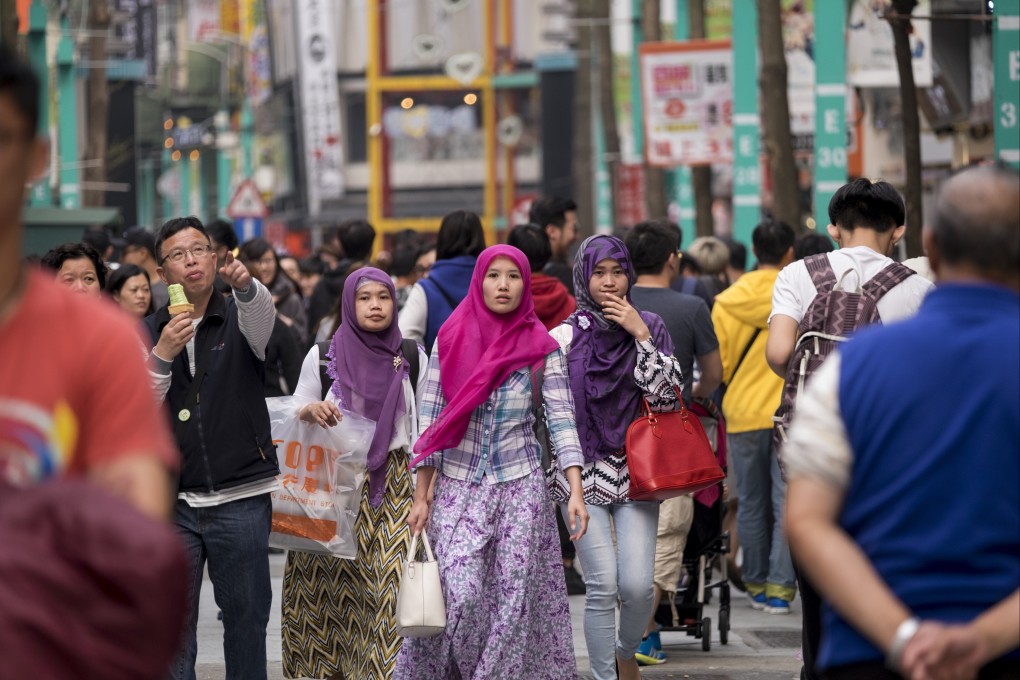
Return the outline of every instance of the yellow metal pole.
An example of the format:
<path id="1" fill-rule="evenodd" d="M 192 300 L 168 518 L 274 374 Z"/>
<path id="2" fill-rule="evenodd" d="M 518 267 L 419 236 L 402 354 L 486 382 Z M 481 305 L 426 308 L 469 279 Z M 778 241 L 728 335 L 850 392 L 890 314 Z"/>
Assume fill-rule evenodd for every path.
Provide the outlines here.
<path id="1" fill-rule="evenodd" d="M 367 46 L 368 50 L 366 70 L 366 128 L 369 170 L 369 182 L 367 196 L 367 216 L 370 223 L 379 227 L 383 221 L 382 200 L 383 176 L 382 131 L 382 111 L 379 52 L 382 27 L 379 20 L 380 0 L 368 0 L 367 9 Z M 381 243 L 381 229 L 377 236 L 377 249 Z"/>

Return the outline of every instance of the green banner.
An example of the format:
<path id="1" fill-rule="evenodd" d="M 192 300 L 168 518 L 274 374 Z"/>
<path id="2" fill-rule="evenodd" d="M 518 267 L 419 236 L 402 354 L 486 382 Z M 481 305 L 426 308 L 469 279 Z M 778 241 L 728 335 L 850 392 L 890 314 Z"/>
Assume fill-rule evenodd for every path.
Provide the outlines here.
<path id="1" fill-rule="evenodd" d="M 1000 0 L 995 5 L 994 56 L 995 146 L 996 158 L 1020 170 L 1020 0 Z"/>
<path id="2" fill-rule="evenodd" d="M 847 182 L 847 133 L 845 115 L 846 81 L 846 55 L 844 34 L 846 21 L 846 0 L 828 0 L 815 4 L 815 30 L 814 57 L 816 72 L 815 99 L 814 168 L 814 205 L 816 228 L 823 231 L 828 224 L 828 205 L 832 195 Z"/>
<path id="3" fill-rule="evenodd" d="M 733 55 L 734 75 L 733 121 L 734 135 L 733 201 L 733 238 L 742 243 L 750 249 L 752 233 L 760 218 L 761 163 L 759 150 L 758 69 L 757 9 L 755 0 L 733 0 L 733 10 L 742 20 L 733 24 Z"/>

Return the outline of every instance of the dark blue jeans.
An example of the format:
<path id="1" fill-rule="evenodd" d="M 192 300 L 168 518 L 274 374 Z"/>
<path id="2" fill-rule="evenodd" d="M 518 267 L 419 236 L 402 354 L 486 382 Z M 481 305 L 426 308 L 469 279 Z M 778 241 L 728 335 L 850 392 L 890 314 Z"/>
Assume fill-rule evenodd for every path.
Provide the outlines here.
<path id="1" fill-rule="evenodd" d="M 266 680 L 267 674 L 266 631 L 270 614 L 272 595 L 268 555 L 268 540 L 271 524 L 271 502 L 269 493 L 212 507 L 194 508 L 181 500 L 177 501 L 175 523 L 189 554 L 191 568 L 189 595 L 190 613 L 180 651 L 171 668 L 171 680 L 196 680 L 195 665 L 197 653 L 197 624 L 204 567 L 207 562 L 216 602 L 223 613 L 226 680 Z"/>

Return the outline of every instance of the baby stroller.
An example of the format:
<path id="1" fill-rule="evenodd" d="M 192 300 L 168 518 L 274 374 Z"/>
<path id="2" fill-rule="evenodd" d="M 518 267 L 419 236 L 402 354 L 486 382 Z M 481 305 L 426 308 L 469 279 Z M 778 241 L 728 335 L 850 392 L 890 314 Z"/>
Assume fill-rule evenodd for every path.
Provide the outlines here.
<path id="1" fill-rule="evenodd" d="M 704 605 L 710 601 L 712 590 L 719 590 L 718 632 L 721 644 L 727 644 L 730 627 L 730 586 L 728 577 L 726 556 L 729 552 L 729 534 L 721 530 L 726 507 L 721 482 L 694 494 L 694 512 L 692 524 L 683 553 L 684 578 L 672 598 L 664 598 L 655 614 L 655 620 L 666 631 L 683 631 L 701 641 L 703 651 L 710 651 L 712 620 L 704 613 Z M 721 415 L 713 404 L 698 400 L 691 404 L 691 411 L 699 415 L 706 426 L 706 434 L 712 439 L 712 429 L 716 430 L 717 445 L 716 454 L 721 467 L 726 468 L 725 428 Z"/>

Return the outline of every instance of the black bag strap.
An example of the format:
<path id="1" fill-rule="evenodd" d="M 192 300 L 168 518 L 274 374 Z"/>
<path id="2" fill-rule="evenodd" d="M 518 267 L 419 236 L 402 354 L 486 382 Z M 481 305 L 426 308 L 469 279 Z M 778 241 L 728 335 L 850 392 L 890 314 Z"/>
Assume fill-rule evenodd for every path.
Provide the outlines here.
<path id="1" fill-rule="evenodd" d="M 412 390 L 416 390 L 420 371 L 420 361 L 417 342 L 411 339 L 404 338 L 401 344 L 401 350 L 405 359 L 408 363 Z M 326 401 L 331 385 L 331 380 L 328 375 L 327 367 L 329 362 L 327 356 L 331 341 L 322 341 L 315 344 L 319 351 L 319 373 L 321 388 L 321 399 Z"/>
<path id="2" fill-rule="evenodd" d="M 416 390 L 420 373 L 420 361 L 417 342 L 412 339 L 406 338 L 402 340 L 401 347 L 404 358 L 408 363 L 409 367 L 409 374 L 412 390 Z"/>
<path id="3" fill-rule="evenodd" d="M 328 394 L 331 386 L 331 380 L 327 372 L 328 363 L 327 354 L 332 341 L 320 341 L 315 344 L 318 349 L 319 359 L 319 372 L 321 396 L 321 400 L 326 400 Z"/>
<path id="4" fill-rule="evenodd" d="M 736 375 L 754 343 L 761 332 L 762 328 L 756 328 L 749 341 L 743 350 L 727 385 L 732 384 L 735 379 Z"/>
<path id="5" fill-rule="evenodd" d="M 203 337 L 204 343 L 199 348 L 197 332 L 195 338 L 196 368 L 190 387 L 183 403 L 182 409 L 198 409 L 200 397 L 200 388 L 208 368 L 208 357 L 212 345 L 207 334 Z M 179 440 L 184 422 L 174 414 L 175 430 Z"/>

